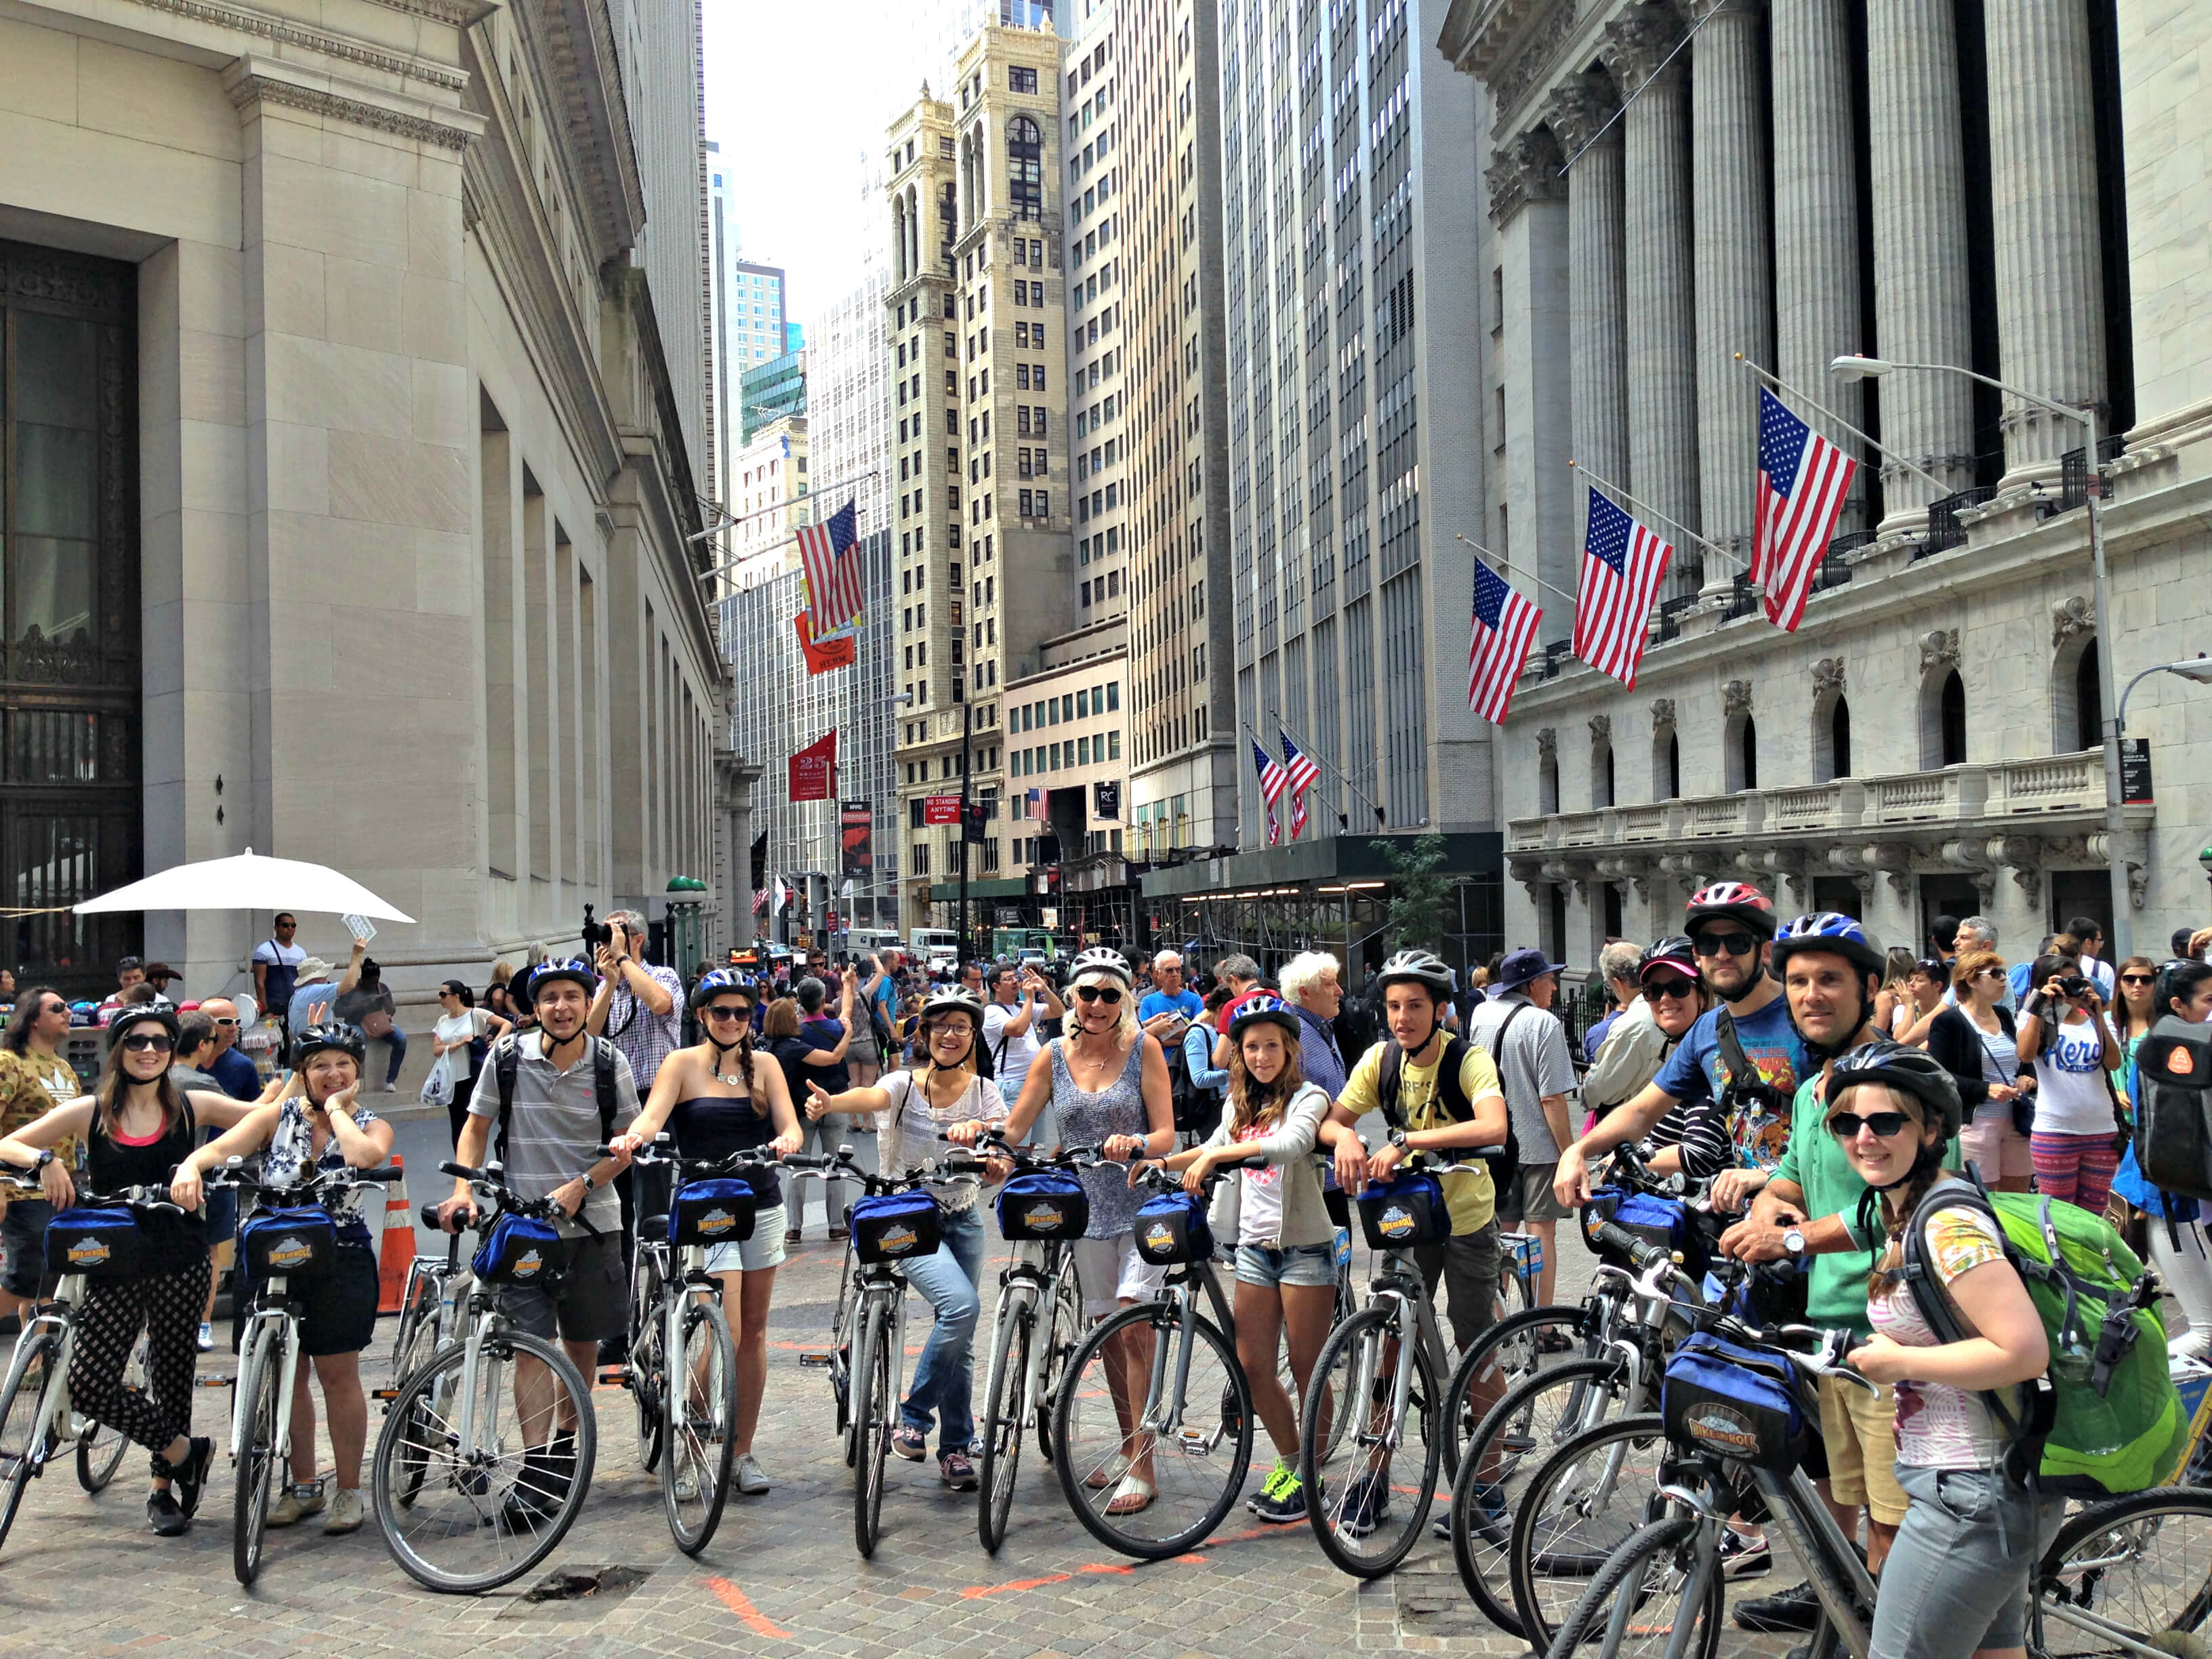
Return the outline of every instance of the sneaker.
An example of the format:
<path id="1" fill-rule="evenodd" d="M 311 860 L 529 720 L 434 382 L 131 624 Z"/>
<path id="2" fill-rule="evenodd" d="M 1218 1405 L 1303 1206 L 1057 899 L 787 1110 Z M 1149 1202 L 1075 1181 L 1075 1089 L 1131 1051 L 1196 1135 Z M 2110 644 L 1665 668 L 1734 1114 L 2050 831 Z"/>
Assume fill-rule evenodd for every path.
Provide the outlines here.
<path id="1" fill-rule="evenodd" d="M 1291 1524 L 1307 1518 L 1307 1504 L 1302 1483 L 1297 1474 L 1278 1464 L 1277 1477 L 1272 1475 L 1267 1487 L 1247 1505 L 1261 1522 L 1274 1524 Z"/>
<path id="2" fill-rule="evenodd" d="M 771 1483 L 751 1453 L 740 1454 L 735 1461 L 734 1479 L 737 1492 L 743 1495 L 756 1496 L 765 1494 L 771 1490 Z"/>
<path id="3" fill-rule="evenodd" d="M 345 1534 L 359 1530 L 365 1520 L 365 1511 L 362 1498 L 359 1489 L 337 1489 L 330 1501 L 323 1530 L 327 1534 Z"/>
<path id="4" fill-rule="evenodd" d="M 1286 1482 L 1295 1483 L 1297 1477 L 1287 1461 L 1279 1456 L 1262 1484 L 1260 1492 L 1247 1501 L 1246 1507 L 1254 1513 L 1260 1513 L 1261 1500 L 1278 1496 Z"/>
<path id="5" fill-rule="evenodd" d="M 309 1516 L 324 1510 L 325 1500 L 318 1482 L 287 1486 L 282 1495 L 270 1507 L 264 1523 L 271 1528 L 292 1526 Z"/>
<path id="6" fill-rule="evenodd" d="M 1771 1545 L 1764 1537 L 1748 1537 L 1732 1528 L 1725 1528 L 1718 1548 L 1723 1578 L 1729 1581 L 1765 1575 L 1771 1571 L 1772 1558 Z"/>
<path id="7" fill-rule="evenodd" d="M 157 1535 L 167 1537 L 180 1535 L 190 1529 L 191 1521 L 169 1492 L 155 1492 L 149 1494 L 147 1503 L 147 1516 L 151 1528 Z"/>
<path id="8" fill-rule="evenodd" d="M 1503 1523 L 1510 1519 L 1506 1496 L 1502 1486 L 1493 1482 L 1476 1482 L 1470 1488 L 1470 1495 L 1476 1505 L 1477 1510 L 1486 1520 L 1494 1523 Z M 1436 1538 L 1448 1540 L 1451 1534 L 1451 1516 L 1448 1509 L 1439 1512 L 1432 1522 L 1431 1533 Z"/>
<path id="9" fill-rule="evenodd" d="M 171 1471 L 178 1505 L 186 1518 L 195 1515 L 204 1493 L 214 1454 L 213 1441 L 208 1437 L 191 1437 L 186 1458 Z"/>
<path id="10" fill-rule="evenodd" d="M 941 1454 L 939 1460 L 941 1476 L 945 1486 L 957 1492 L 974 1491 L 977 1486 L 977 1479 L 974 1466 L 969 1456 L 963 1452 L 951 1451 Z"/>
<path id="11" fill-rule="evenodd" d="M 211 1322 L 204 1321 L 198 1324 L 197 1340 L 198 1351 L 201 1352 L 210 1352 L 215 1346 Z"/>
<path id="12" fill-rule="evenodd" d="M 1361 1539 L 1375 1532 L 1389 1510 L 1389 1492 L 1387 1482 L 1373 1474 L 1362 1475 L 1353 1484 L 1337 1523 L 1339 1530 Z"/>
<path id="13" fill-rule="evenodd" d="M 908 1461 L 921 1462 L 927 1456 L 927 1433 L 902 1425 L 893 1432 L 890 1448 L 899 1456 Z"/>
<path id="14" fill-rule="evenodd" d="M 677 1477 L 674 1485 L 674 1498 L 679 1503 L 690 1503 L 698 1500 L 700 1491 L 696 1477 L 688 1473 Z"/>
<path id="15" fill-rule="evenodd" d="M 1741 1629 L 1758 1633 L 1776 1633 L 1788 1632 L 1811 1632 L 1815 1626 L 1821 1609 L 1808 1583 L 1801 1583 L 1776 1594 L 1742 1603 L 1735 1610 L 1735 1621 Z"/>

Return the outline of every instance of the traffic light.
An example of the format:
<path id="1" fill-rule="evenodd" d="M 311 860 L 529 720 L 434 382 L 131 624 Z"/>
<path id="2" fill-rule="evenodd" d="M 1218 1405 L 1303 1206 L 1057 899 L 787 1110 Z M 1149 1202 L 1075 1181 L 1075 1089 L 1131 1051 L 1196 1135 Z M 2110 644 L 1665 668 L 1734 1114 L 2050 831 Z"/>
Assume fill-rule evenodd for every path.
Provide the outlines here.
<path id="1" fill-rule="evenodd" d="M 963 840 L 969 844 L 980 844 L 985 842 L 986 813 L 984 802 L 972 799 L 963 806 Z"/>

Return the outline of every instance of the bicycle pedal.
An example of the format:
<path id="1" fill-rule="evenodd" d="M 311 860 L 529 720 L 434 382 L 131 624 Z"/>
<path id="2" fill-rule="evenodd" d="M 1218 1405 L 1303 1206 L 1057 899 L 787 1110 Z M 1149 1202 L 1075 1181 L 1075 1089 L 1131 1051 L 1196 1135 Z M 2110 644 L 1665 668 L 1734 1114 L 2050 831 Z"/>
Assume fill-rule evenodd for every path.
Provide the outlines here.
<path id="1" fill-rule="evenodd" d="M 400 1390 L 395 1388 L 383 1388 L 368 1390 L 368 1397 L 374 1400 L 388 1401 L 398 1399 Z"/>
<path id="2" fill-rule="evenodd" d="M 234 1376 L 195 1376 L 193 1387 L 204 1389 L 234 1388 L 236 1380 Z"/>
<path id="3" fill-rule="evenodd" d="M 798 1363 L 803 1368 L 816 1368 L 825 1369 L 831 1364 L 831 1354 L 827 1351 L 802 1351 L 798 1357 Z"/>
<path id="4" fill-rule="evenodd" d="M 629 1386 L 630 1379 L 629 1369 L 626 1365 L 614 1364 L 599 1366 L 595 1377 L 596 1383 L 603 1385 L 611 1385 Z"/>

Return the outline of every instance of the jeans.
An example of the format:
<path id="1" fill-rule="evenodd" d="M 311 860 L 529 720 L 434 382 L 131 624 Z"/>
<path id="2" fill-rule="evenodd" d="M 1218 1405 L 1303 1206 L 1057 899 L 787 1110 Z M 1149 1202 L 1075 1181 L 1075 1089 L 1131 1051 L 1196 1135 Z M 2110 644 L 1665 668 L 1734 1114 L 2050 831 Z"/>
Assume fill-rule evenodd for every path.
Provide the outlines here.
<path id="1" fill-rule="evenodd" d="M 980 1204 L 941 1216 L 941 1243 L 933 1256 L 905 1265 L 907 1282 L 927 1299 L 937 1313 L 934 1326 L 921 1355 L 901 1416 L 904 1426 L 926 1436 L 934 1413 L 939 1426 L 939 1455 L 969 1450 L 974 1439 L 972 1342 L 980 1312 L 979 1280 L 984 1261 L 985 1233 Z"/>
<path id="2" fill-rule="evenodd" d="M 387 1088 L 395 1086 L 404 1061 L 408 1048 L 408 1040 L 405 1033 L 395 1024 L 386 1037 L 372 1040 L 386 1042 L 390 1046 L 391 1054 L 386 1084 Z"/>

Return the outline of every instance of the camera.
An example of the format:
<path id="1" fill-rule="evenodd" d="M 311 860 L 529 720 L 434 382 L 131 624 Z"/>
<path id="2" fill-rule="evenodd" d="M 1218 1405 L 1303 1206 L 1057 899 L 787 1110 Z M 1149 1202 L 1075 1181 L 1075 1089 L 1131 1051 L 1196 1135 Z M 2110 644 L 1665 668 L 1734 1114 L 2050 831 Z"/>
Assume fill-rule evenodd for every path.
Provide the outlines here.
<path id="1" fill-rule="evenodd" d="M 600 947 L 610 946 L 614 943 L 615 930 L 611 924 L 599 922 L 594 920 L 594 906 L 586 903 L 584 908 L 580 935 L 585 956 L 588 960 Z"/>
<path id="2" fill-rule="evenodd" d="M 2080 997 L 2093 989 L 2092 982 L 2087 976 L 2080 975 L 2067 975 L 2060 976 L 2059 984 L 2063 994 L 2069 998 Z"/>

